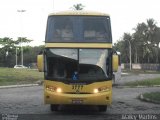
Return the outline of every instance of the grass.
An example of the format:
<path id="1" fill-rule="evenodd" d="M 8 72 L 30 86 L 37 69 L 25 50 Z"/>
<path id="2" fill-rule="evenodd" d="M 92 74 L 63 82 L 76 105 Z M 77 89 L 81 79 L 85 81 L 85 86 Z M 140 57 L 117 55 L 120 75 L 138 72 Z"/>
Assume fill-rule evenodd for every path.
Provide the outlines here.
<path id="1" fill-rule="evenodd" d="M 144 93 L 143 95 L 144 99 L 148 99 L 152 101 L 160 102 L 160 92 L 153 92 L 149 93 Z"/>
<path id="2" fill-rule="evenodd" d="M 133 87 L 136 86 L 149 86 L 160 85 L 160 78 L 154 78 L 156 79 L 151 79 L 139 81 L 131 82 L 126 83 L 125 85 Z"/>
<path id="3" fill-rule="evenodd" d="M 5 85 L 10 85 L 25 84 L 30 84 L 34 83 L 39 80 L 43 80 L 43 74 L 42 72 L 38 72 L 38 70 L 26 69 L 22 69 L 6 68 L 0 68 L 0 86 Z"/>

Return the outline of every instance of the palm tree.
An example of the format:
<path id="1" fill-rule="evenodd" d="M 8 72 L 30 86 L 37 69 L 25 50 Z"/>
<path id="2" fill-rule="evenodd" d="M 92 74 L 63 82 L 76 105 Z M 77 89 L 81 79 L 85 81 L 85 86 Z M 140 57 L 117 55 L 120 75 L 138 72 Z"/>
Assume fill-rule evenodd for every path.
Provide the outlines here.
<path id="1" fill-rule="evenodd" d="M 134 27 L 135 32 L 133 34 L 133 43 L 132 47 L 133 46 L 132 48 L 134 49 L 132 53 L 134 54 L 134 58 L 135 58 L 134 62 L 136 63 L 140 62 L 144 62 L 144 57 L 146 54 L 146 43 L 147 45 L 146 36 L 147 26 L 143 21 L 142 23 L 138 23 L 136 27 L 135 29 Z"/>
<path id="2" fill-rule="evenodd" d="M 138 23 L 136 27 L 132 30 L 134 30 L 134 33 L 130 34 L 125 32 L 121 39 L 116 45 L 116 49 L 117 47 L 121 53 L 123 53 L 121 58 L 124 60 L 121 60 L 125 62 L 126 57 L 122 57 L 124 56 L 127 56 L 127 61 L 128 59 L 129 54 L 128 50 L 129 44 L 128 40 L 129 41 L 131 42 L 132 50 L 132 62 L 139 63 L 159 63 L 160 61 L 160 46 L 159 48 L 160 42 L 160 27 L 157 26 L 155 20 L 153 19 L 148 19 L 145 24 L 143 21 L 142 23 Z"/>
<path id="3" fill-rule="evenodd" d="M 78 4 L 73 5 L 72 9 L 75 10 L 83 10 L 83 9 L 85 6 L 80 3 Z"/>
<path id="4" fill-rule="evenodd" d="M 149 41 L 150 45 L 149 43 L 148 47 L 151 52 L 150 55 L 153 62 L 157 63 L 158 61 L 158 44 L 160 44 L 156 41 L 158 40 L 159 41 L 159 35 L 158 35 L 159 34 L 158 30 L 159 32 L 157 25 L 156 27 L 156 23 L 154 19 L 148 19 L 147 22 L 147 26 L 148 28 L 146 33 L 147 37 L 147 41 Z M 157 33 L 158 31 L 158 33 L 157 35 Z"/>

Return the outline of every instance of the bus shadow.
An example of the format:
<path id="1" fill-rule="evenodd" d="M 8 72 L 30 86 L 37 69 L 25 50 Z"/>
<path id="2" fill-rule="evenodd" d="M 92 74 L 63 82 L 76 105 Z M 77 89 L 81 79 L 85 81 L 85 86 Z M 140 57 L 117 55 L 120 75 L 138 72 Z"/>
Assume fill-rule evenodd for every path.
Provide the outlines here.
<path id="1" fill-rule="evenodd" d="M 59 110 L 56 112 L 50 112 L 52 113 L 46 116 L 49 118 L 55 117 L 53 118 L 58 119 L 73 120 L 90 120 L 94 119 L 99 120 L 119 120 L 121 119 L 121 115 L 119 114 L 112 114 L 109 110 L 105 112 L 99 112 L 99 111 L 98 107 L 94 106 L 79 106 L 75 105 L 77 106 L 60 106 Z"/>
<path id="2" fill-rule="evenodd" d="M 69 115 L 99 115 L 106 114 L 106 112 L 99 112 L 99 111 L 98 107 L 94 106 L 83 106 L 79 105 L 73 106 L 75 105 L 71 106 L 73 105 L 63 105 L 65 106 L 60 106 L 58 111 L 54 113 L 56 113 L 58 116 L 58 114 Z"/>

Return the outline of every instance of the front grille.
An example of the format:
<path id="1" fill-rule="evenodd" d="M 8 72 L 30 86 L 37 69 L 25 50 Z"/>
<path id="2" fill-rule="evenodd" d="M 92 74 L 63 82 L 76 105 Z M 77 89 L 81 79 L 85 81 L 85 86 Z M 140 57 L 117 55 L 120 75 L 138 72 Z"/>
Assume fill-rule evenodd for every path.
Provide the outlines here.
<path id="1" fill-rule="evenodd" d="M 93 93 L 81 92 L 65 92 L 65 94 L 91 94 Z"/>

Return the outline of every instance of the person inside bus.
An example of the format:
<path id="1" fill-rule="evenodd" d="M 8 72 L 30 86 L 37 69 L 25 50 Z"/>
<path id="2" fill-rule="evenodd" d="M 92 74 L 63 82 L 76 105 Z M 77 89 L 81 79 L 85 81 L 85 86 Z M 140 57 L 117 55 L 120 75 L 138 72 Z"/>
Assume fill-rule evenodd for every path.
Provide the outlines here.
<path id="1" fill-rule="evenodd" d="M 88 28 L 86 28 L 85 32 L 84 30 L 84 38 L 87 40 L 91 40 L 95 39 L 96 35 L 96 31 L 91 27 L 93 26 L 88 26 Z"/>
<path id="2" fill-rule="evenodd" d="M 105 32 L 103 30 L 100 30 L 96 31 L 96 39 L 99 40 L 105 40 L 106 38 Z"/>
<path id="3" fill-rule="evenodd" d="M 61 30 L 61 36 L 64 41 L 74 40 L 73 39 L 73 32 L 71 26 L 68 24 L 64 25 L 66 26 Z"/>
<path id="4" fill-rule="evenodd" d="M 61 33 L 60 29 L 56 29 L 54 32 L 54 38 L 57 40 L 61 40 Z"/>

